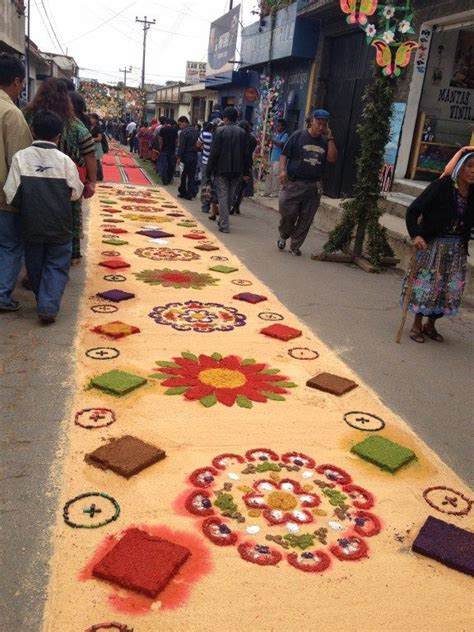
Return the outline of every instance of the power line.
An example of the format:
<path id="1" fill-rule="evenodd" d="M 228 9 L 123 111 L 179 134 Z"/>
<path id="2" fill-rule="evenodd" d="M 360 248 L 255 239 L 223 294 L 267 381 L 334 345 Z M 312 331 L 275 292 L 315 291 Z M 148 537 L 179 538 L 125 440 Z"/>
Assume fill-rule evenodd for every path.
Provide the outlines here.
<path id="1" fill-rule="evenodd" d="M 50 40 L 53 45 L 53 48 L 56 48 L 56 44 L 43 15 L 40 9 L 38 4 L 34 5 L 37 10 L 42 22 L 46 32 L 47 33 Z"/>
<path id="2" fill-rule="evenodd" d="M 54 28 L 48 14 L 45 4 L 44 0 L 40 0 L 43 11 L 48 22 L 51 28 L 53 34 L 61 52 L 65 54 L 64 50 L 61 44 Z"/>
<path id="3" fill-rule="evenodd" d="M 114 13 L 114 15 L 104 21 L 92 29 L 73 39 L 66 42 L 68 45 L 94 32 L 114 19 L 123 13 L 131 7 L 136 4 L 136 0 L 131 3 L 118 12 Z"/>

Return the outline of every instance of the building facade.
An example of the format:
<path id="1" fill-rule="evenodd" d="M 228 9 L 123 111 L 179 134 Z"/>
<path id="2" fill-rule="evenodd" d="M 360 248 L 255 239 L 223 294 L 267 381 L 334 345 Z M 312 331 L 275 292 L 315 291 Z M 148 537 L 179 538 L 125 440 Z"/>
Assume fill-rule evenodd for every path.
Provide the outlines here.
<path id="1" fill-rule="evenodd" d="M 191 95 L 182 91 L 184 85 L 181 81 L 160 88 L 156 91 L 155 106 L 155 114 L 156 118 L 163 116 L 176 120 L 181 116 L 186 116 L 189 118 L 191 114 Z"/>
<path id="2" fill-rule="evenodd" d="M 5 52 L 20 55 L 24 54 L 25 46 L 25 4 L 20 0 L 0 0 L 0 52 Z"/>

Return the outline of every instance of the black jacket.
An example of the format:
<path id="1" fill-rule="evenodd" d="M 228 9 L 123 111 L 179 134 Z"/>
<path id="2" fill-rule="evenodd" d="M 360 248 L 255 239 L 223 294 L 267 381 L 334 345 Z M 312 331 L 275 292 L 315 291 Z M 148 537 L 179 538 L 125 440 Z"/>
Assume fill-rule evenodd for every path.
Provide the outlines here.
<path id="1" fill-rule="evenodd" d="M 406 223 L 410 237 L 421 236 L 427 242 L 449 233 L 456 218 L 456 212 L 454 184 L 451 178 L 447 176 L 432 182 L 412 203 L 407 210 Z M 469 196 L 466 214 L 464 218 L 464 227 L 463 235 L 466 245 L 471 236 L 471 232 L 474 225 L 474 187 L 471 186 Z"/>
<path id="2" fill-rule="evenodd" d="M 214 136 L 209 157 L 207 171 L 207 175 L 227 176 L 234 177 L 250 175 L 251 159 L 249 144 L 246 132 L 241 128 L 235 124 L 229 124 L 218 128 Z"/>

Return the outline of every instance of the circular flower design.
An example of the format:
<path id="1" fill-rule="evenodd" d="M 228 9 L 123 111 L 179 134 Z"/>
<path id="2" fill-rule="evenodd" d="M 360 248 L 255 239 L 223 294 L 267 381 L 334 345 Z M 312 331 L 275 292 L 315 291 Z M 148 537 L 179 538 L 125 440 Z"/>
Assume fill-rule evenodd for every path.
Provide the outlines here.
<path id="1" fill-rule="evenodd" d="M 164 287 L 200 289 L 217 284 L 220 280 L 206 273 L 199 273 L 187 270 L 176 270 L 168 268 L 158 270 L 145 270 L 139 273 L 134 273 L 137 279 L 142 281 L 151 285 L 161 285 Z"/>
<path id="2" fill-rule="evenodd" d="M 394 17 L 395 15 L 395 7 L 392 5 L 386 5 L 383 10 L 383 15 L 386 19 L 390 19 Z"/>
<path id="3" fill-rule="evenodd" d="M 240 327 L 246 325 L 246 316 L 238 312 L 236 308 L 226 306 L 216 303 L 203 303 L 199 301 L 188 301 L 184 303 L 170 303 L 162 307 L 155 307 L 149 316 L 154 319 L 156 323 L 170 326 L 176 330 L 181 331 L 192 331 L 204 333 L 208 333 L 218 331 L 226 332 L 231 331 L 236 327 Z"/>
<path id="4" fill-rule="evenodd" d="M 202 354 L 199 357 L 190 353 L 182 353 L 181 357 L 173 358 L 173 362 L 161 361 L 155 363 L 160 367 L 150 378 L 162 380 L 161 385 L 167 388 L 166 395 L 184 395 L 185 399 L 199 402 L 206 407 L 214 406 L 218 402 L 230 407 L 235 404 L 243 408 L 253 408 L 253 402 L 265 403 L 269 400 L 284 401 L 289 388 L 297 386 L 293 382 L 289 382 L 287 377 L 280 375 L 279 369 L 271 369 L 264 363 L 258 363 L 253 359 L 242 359 L 233 355 L 224 357 L 217 352 L 210 356 Z"/>
<path id="5" fill-rule="evenodd" d="M 212 461 L 212 465 L 194 470 L 187 479 L 193 488 L 184 497 L 184 507 L 189 514 L 199 520 L 199 526 L 205 537 L 218 546 L 235 546 L 242 560 L 264 566 L 275 565 L 284 561 L 297 570 L 309 573 L 325 572 L 334 563 L 354 561 L 368 556 L 369 548 L 366 540 L 377 535 L 382 527 L 379 518 L 368 510 L 373 508 L 375 502 L 372 493 L 353 483 L 349 473 L 332 464 L 317 464 L 314 458 L 301 452 L 290 452 L 280 455 L 268 448 L 254 448 L 246 452 L 244 456 L 233 453 L 219 454 Z"/>
<path id="6" fill-rule="evenodd" d="M 158 261 L 156 260 L 171 261 L 191 261 L 200 259 L 200 255 L 188 250 L 163 247 L 158 248 L 152 247 L 148 247 L 146 248 L 140 248 L 135 250 L 135 254 L 140 257 Z"/>
<path id="7" fill-rule="evenodd" d="M 405 34 L 412 30 L 411 23 L 409 20 L 401 20 L 399 24 L 398 29 L 401 33 Z"/>
<path id="8" fill-rule="evenodd" d="M 158 207 L 146 206 L 142 204 L 131 204 L 122 206 L 123 211 L 130 211 L 142 213 L 159 213 L 162 209 Z"/>
<path id="9" fill-rule="evenodd" d="M 395 38 L 395 35 L 393 31 L 389 30 L 383 33 L 382 38 L 385 43 L 389 45 L 394 42 Z"/>

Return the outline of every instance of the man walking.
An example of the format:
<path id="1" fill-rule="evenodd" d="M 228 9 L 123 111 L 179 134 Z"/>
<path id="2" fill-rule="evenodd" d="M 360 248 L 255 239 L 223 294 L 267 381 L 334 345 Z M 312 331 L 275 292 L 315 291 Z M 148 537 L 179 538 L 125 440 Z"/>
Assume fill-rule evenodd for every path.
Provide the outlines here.
<path id="1" fill-rule="evenodd" d="M 25 70 L 23 65 L 16 57 L 6 54 L 0 54 L 0 311 L 16 311 L 21 307 L 17 301 L 12 300 L 11 295 L 15 287 L 21 267 L 23 252 L 23 244 L 20 231 L 20 220 L 19 213 L 12 207 L 7 205 L 3 189 L 15 153 L 31 145 L 32 137 L 27 124 L 22 114 L 14 103 L 22 91 L 25 77 Z"/>
<path id="2" fill-rule="evenodd" d="M 272 145 L 270 156 L 269 172 L 267 175 L 265 183 L 264 197 L 278 197 L 280 185 L 279 179 L 280 165 L 280 159 L 283 148 L 288 140 L 288 134 L 286 131 L 286 120 L 282 118 L 277 120 L 276 133 L 271 139 Z"/>
<path id="3" fill-rule="evenodd" d="M 330 115 L 326 110 L 319 109 L 314 111 L 310 127 L 293 133 L 283 149 L 280 161 L 280 180 L 282 187 L 279 199 L 279 207 L 281 218 L 279 228 L 280 236 L 276 244 L 281 251 L 285 249 L 287 239 L 291 239 L 290 250 L 293 255 L 301 256 L 301 247 L 307 236 L 319 205 L 322 192 L 322 179 L 327 162 L 336 162 L 338 153 L 333 136 L 328 124 Z"/>
<path id="4" fill-rule="evenodd" d="M 206 123 L 200 134 L 198 142 L 198 148 L 200 148 L 202 152 L 201 171 L 201 183 L 203 187 L 207 184 L 209 178 L 207 171 L 209 157 L 213 138 L 213 133 L 216 126 L 212 123 Z M 210 208 L 210 201 L 204 201 L 201 206 L 202 212 L 208 213 Z"/>
<path id="5" fill-rule="evenodd" d="M 177 163 L 178 167 L 181 161 L 183 164 L 183 170 L 181 178 L 181 183 L 178 189 L 178 197 L 190 200 L 197 196 L 198 186 L 196 180 L 196 173 L 198 161 L 198 156 L 197 145 L 199 134 L 195 128 L 189 124 L 189 119 L 185 116 L 181 116 L 178 120 L 178 124 L 181 131 L 179 135 L 179 141 Z"/>
<path id="6" fill-rule="evenodd" d="M 246 132 L 236 124 L 238 116 L 237 110 L 233 107 L 227 107 L 223 114 L 224 126 L 218 128 L 214 136 L 207 167 L 207 176 L 215 175 L 215 184 L 219 207 L 219 232 L 229 233 L 229 213 L 239 184 L 242 178 L 247 182 L 250 175 L 251 159 Z"/>

